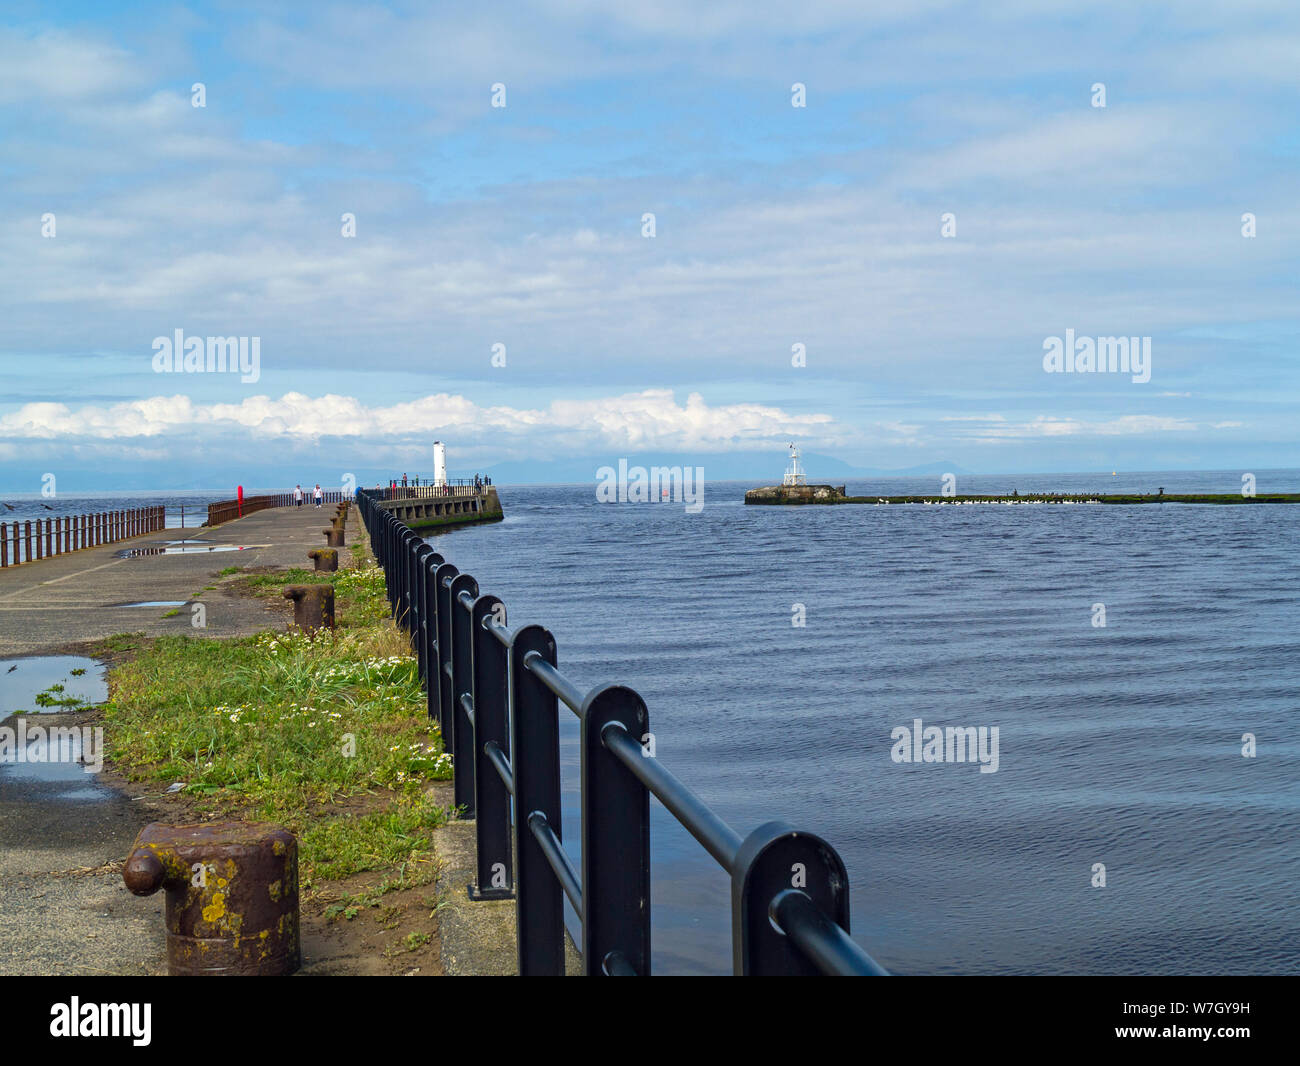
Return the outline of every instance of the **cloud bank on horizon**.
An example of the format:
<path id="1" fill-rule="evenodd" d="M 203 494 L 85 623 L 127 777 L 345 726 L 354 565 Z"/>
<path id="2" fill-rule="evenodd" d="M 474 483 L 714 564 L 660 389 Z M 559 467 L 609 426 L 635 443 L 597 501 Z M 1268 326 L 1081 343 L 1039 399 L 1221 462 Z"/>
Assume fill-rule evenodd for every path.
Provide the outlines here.
<path id="1" fill-rule="evenodd" d="M 1300 12 L 1289 4 L 1004 3 L 978 15 L 958 2 L 852 4 L 835 2 L 621 5 L 541 0 L 499 13 L 440 5 L 319 5 L 306 17 L 289 6 L 202 4 L 148 11 L 111 3 L 55 14 L 20 2 L 0 28 L 0 317 L 0 353 L 9 387 L 0 401 L 0 458 L 138 469 L 144 485 L 159 454 L 256 448 L 260 459 L 346 445 L 382 466 L 441 436 L 462 463 L 659 450 L 699 454 L 781 447 L 789 439 L 860 465 L 904 467 L 952 457 L 974 471 L 1297 465 L 1296 159 Z M 259 338 L 259 375 L 154 372 L 154 342 L 179 330 L 194 337 Z M 1045 345 L 1076 334 L 1102 353 L 1108 341 L 1150 338 L 1149 382 L 1086 362 L 1047 372 Z"/>

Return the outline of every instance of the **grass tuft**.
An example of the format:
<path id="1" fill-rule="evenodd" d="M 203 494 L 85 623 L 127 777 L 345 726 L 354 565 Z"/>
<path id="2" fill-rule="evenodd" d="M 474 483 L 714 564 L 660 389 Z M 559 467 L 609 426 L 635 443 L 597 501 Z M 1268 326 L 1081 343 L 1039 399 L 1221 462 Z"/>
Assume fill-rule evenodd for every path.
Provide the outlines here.
<path id="1" fill-rule="evenodd" d="M 294 629 L 226 640 L 185 635 L 158 637 L 111 673 L 110 701 L 103 707 L 109 758 L 130 780 L 168 784 L 181 780 L 205 817 L 239 817 L 277 821 L 299 835 L 304 882 L 339 880 L 363 871 L 401 869 L 406 879 L 413 864 L 431 866 L 430 834 L 449 814 L 428 795 L 431 783 L 451 777 L 451 756 L 444 752 L 436 724 L 428 721 L 426 700 L 407 638 L 390 620 L 381 570 L 370 567 L 309 576 L 312 581 L 327 579 L 335 587 L 338 628 L 312 635 Z M 270 596 L 310 571 L 247 575 L 251 592 Z"/>

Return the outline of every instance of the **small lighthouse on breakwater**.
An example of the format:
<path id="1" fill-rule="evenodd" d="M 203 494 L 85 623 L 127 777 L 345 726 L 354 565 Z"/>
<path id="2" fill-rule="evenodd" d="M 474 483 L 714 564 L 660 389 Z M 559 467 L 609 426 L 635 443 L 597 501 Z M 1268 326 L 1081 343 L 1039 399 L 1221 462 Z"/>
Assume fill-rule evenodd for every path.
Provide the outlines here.
<path id="1" fill-rule="evenodd" d="M 800 452 L 796 444 L 792 443 L 789 445 L 790 465 L 784 476 L 783 483 L 785 487 L 806 485 L 806 475 L 800 463 Z"/>
<path id="2" fill-rule="evenodd" d="M 845 486 L 835 486 L 820 484 L 808 484 L 806 474 L 800 461 L 801 455 L 800 449 L 793 442 L 788 445 L 790 463 L 784 474 L 782 484 L 749 490 L 745 495 L 745 502 L 763 504 L 778 503 L 830 503 L 845 499 Z"/>

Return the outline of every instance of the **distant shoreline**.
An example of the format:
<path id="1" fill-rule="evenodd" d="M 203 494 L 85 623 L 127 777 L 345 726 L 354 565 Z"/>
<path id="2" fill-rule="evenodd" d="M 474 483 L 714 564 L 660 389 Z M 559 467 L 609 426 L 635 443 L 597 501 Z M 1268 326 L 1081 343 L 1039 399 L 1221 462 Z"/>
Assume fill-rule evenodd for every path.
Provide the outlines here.
<path id="1" fill-rule="evenodd" d="M 1181 504 L 1235 505 L 1248 504 L 1300 504 L 1300 493 L 1271 493 L 1246 496 L 1239 493 L 1217 494 L 1054 494 L 1050 493 L 981 495 L 923 496 L 845 496 L 834 490 L 824 495 L 792 494 L 785 492 L 781 486 L 747 491 L 744 503 L 753 505 L 788 506 L 858 504 L 916 504 L 939 505 L 985 504 L 1023 505 L 1044 504 L 1123 505 L 1172 503 Z M 808 486 L 814 489 L 830 486 Z"/>

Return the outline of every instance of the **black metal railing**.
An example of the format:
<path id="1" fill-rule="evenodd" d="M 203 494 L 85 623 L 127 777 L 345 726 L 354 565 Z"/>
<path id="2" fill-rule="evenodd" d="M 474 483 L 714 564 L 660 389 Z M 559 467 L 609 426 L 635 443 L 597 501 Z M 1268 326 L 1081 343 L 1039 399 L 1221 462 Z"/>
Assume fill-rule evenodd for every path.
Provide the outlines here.
<path id="1" fill-rule="evenodd" d="M 481 495 L 493 486 L 490 478 L 481 477 L 462 479 L 450 479 L 441 485 L 435 484 L 431 478 L 422 480 L 417 477 L 406 483 L 396 480 L 391 481 L 388 486 L 380 486 L 373 490 L 366 490 L 376 500 L 383 501 L 409 499 L 433 499 L 445 497 L 459 497 Z"/>
<path id="2" fill-rule="evenodd" d="M 634 690 L 620 685 L 600 685 L 583 694 L 557 667 L 556 639 L 540 624 L 508 629 L 504 605 L 379 505 L 383 491 L 360 490 L 356 497 L 377 560 L 384 570 L 394 617 L 410 634 L 428 696 L 428 714 L 440 724 L 445 749 L 454 757 L 454 802 L 477 821 L 477 883 L 469 888 L 474 899 L 516 898 L 518 963 L 520 975 L 564 974 L 563 899 L 567 897 L 580 921 L 582 966 L 587 975 L 642 976 L 650 974 L 650 796 L 654 795 L 730 876 L 734 973 L 749 975 L 885 975 L 885 971 L 849 936 L 849 886 L 844 864 L 833 848 L 818 836 L 771 821 L 742 838 L 653 756 L 647 705 Z M 576 868 L 562 843 L 558 703 L 576 713 L 580 724 L 581 782 L 581 869 Z"/>
<path id="3" fill-rule="evenodd" d="M 208 504 L 208 517 L 205 526 L 215 526 L 265 509 L 294 506 L 297 501 L 293 491 L 283 493 L 260 495 L 213 502 Z M 322 490 L 322 504 L 338 503 L 348 499 L 349 495 L 341 490 Z M 303 506 L 314 505 L 313 489 L 304 489 L 302 500 Z"/>

